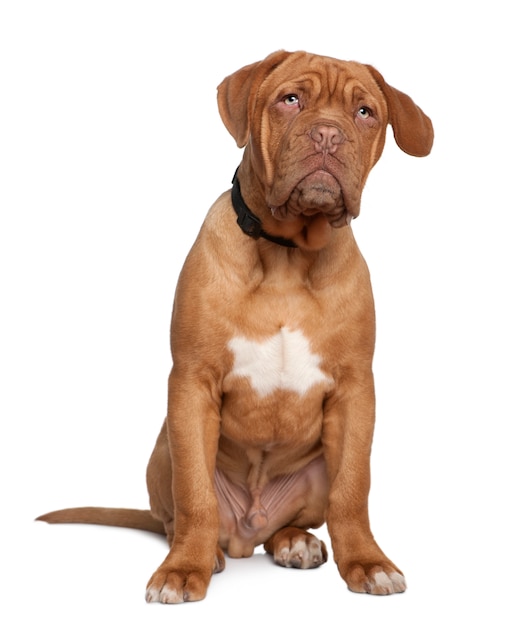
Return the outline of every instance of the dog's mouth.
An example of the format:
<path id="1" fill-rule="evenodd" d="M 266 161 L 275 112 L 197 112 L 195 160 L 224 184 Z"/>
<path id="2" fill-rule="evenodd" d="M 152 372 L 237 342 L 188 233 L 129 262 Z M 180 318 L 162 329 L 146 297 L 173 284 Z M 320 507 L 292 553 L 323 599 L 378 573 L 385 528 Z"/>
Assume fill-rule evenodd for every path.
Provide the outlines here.
<path id="1" fill-rule="evenodd" d="M 273 217 L 281 221 L 295 220 L 299 217 L 311 218 L 318 215 L 323 215 L 329 224 L 336 229 L 349 223 L 350 215 L 346 207 L 342 189 L 337 179 L 331 174 L 325 170 L 317 170 L 303 177 L 293 188 L 285 202 L 270 206 Z"/>

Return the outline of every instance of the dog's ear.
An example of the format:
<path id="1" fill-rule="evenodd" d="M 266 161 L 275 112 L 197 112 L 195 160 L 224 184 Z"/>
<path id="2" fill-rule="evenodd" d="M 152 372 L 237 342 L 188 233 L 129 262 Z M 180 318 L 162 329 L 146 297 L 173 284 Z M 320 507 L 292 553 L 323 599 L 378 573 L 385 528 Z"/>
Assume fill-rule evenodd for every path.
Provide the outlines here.
<path id="1" fill-rule="evenodd" d="M 386 98 L 389 115 L 389 122 L 392 126 L 396 142 L 402 150 L 412 156 L 422 157 L 430 153 L 434 137 L 433 127 L 431 121 L 413 101 L 410 97 L 387 84 L 381 74 L 373 67 L 369 65 L 367 67 Z"/>
<path id="2" fill-rule="evenodd" d="M 239 148 L 244 147 L 248 141 L 251 121 L 257 93 L 261 84 L 271 71 L 277 67 L 287 57 L 292 53 L 281 50 L 271 54 L 262 61 L 248 65 L 242 68 L 224 79 L 218 87 L 218 107 L 221 118 L 227 129 L 236 141 Z"/>

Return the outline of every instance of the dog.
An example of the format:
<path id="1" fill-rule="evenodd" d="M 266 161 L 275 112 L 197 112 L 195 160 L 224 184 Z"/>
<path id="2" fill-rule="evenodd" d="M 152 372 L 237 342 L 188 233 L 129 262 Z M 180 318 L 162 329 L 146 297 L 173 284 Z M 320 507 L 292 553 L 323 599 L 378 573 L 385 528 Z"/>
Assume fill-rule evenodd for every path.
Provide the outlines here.
<path id="1" fill-rule="evenodd" d="M 350 222 L 359 215 L 361 196 L 367 177 L 382 153 L 389 123 L 398 146 L 409 155 L 421 157 L 430 153 L 434 135 L 431 121 L 409 96 L 390 86 L 373 66 L 308 53 L 280 51 L 230 74 L 218 87 L 218 107 L 223 123 L 244 153 L 230 188 L 212 205 L 180 274 L 175 295 L 171 327 L 172 368 L 168 384 L 168 411 L 146 471 L 151 510 L 85 508 L 60 510 L 37 518 L 50 523 L 77 522 L 134 527 L 167 535 L 170 552 L 147 584 L 146 598 L 148 602 L 179 603 L 204 599 L 213 573 L 223 570 L 226 557 L 249 557 L 260 544 L 280 566 L 313 569 L 327 560 L 327 546 L 309 531 L 326 523 L 337 568 L 350 591 L 382 595 L 405 591 L 405 577 L 374 541 L 369 522 L 370 457 L 375 417 L 375 398 L 372 364 L 375 336 L 375 315 L 368 269 L 354 239 Z"/>

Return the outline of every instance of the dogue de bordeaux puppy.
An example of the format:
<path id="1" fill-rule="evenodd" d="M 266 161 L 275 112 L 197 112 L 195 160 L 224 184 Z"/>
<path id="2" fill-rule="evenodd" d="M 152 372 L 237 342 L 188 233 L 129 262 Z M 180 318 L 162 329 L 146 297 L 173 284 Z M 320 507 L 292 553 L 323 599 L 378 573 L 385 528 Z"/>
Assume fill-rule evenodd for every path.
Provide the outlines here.
<path id="1" fill-rule="evenodd" d="M 401 592 L 406 589 L 405 577 L 375 542 L 369 523 L 370 454 L 375 418 L 375 399 L 372 364 L 375 335 L 375 316 L 368 269 L 352 234 L 351 221 L 359 215 L 361 195 L 368 175 L 382 153 L 388 123 L 400 148 L 412 156 L 426 156 L 433 145 L 433 124 L 411 98 L 389 85 L 374 67 L 303 52 L 279 51 L 226 77 L 218 88 L 218 110 L 228 131 L 244 151 L 232 185 L 211 207 L 181 272 L 176 290 L 171 328 L 172 369 L 169 377 L 167 414 L 146 472 L 151 511 L 93 508 L 67 509 L 39 517 L 48 522 L 85 522 L 140 528 L 166 534 L 170 546 L 168 555 L 147 584 L 146 600 L 175 603 L 204 599 L 212 574 L 225 568 L 225 555 L 248 558 L 261 543 L 280 566 L 312 569 L 327 560 L 327 547 L 308 530 L 326 523 L 339 572 L 350 590 L 380 595 Z"/>

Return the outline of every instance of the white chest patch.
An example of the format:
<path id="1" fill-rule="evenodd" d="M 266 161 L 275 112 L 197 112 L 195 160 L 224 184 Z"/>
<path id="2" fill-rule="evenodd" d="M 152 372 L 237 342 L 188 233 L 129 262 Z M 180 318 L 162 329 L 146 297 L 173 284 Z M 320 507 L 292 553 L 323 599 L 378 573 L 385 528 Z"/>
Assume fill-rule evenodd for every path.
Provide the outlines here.
<path id="1" fill-rule="evenodd" d="M 241 337 L 236 337 L 230 340 L 228 346 L 234 355 L 234 363 L 231 375 L 248 378 L 254 390 L 263 397 L 278 389 L 291 390 L 301 395 L 305 393 L 315 384 L 332 380 L 318 367 L 322 359 L 311 351 L 309 342 L 299 330 L 291 331 L 283 327 L 277 334 L 264 341 L 254 341 Z"/>

